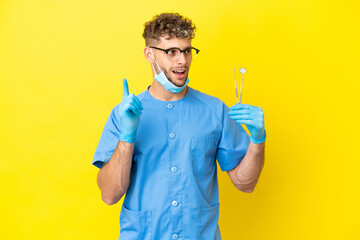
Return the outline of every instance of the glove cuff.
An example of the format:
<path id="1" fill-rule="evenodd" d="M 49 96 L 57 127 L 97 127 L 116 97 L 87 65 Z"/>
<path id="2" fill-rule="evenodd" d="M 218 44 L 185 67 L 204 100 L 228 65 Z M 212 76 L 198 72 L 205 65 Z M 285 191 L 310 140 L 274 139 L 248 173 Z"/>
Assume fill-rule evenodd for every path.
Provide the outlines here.
<path id="1" fill-rule="evenodd" d="M 266 138 L 266 132 L 264 129 L 264 136 L 260 139 L 256 139 L 251 136 L 250 137 L 250 141 L 254 143 L 255 144 L 259 144 L 264 142 Z"/>
<path id="2" fill-rule="evenodd" d="M 134 137 L 124 136 L 120 134 L 120 136 L 119 140 L 130 143 L 134 143 L 136 139 L 134 135 Z"/>

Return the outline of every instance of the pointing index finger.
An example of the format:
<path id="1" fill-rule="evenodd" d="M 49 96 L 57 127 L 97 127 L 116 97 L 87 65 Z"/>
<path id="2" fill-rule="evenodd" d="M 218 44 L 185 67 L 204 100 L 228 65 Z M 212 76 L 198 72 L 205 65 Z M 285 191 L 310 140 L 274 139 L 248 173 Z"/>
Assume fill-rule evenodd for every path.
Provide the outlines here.
<path id="1" fill-rule="evenodd" d="M 126 79 L 124 77 L 123 82 L 123 100 L 124 98 L 125 97 L 129 95 L 128 84 Z"/>

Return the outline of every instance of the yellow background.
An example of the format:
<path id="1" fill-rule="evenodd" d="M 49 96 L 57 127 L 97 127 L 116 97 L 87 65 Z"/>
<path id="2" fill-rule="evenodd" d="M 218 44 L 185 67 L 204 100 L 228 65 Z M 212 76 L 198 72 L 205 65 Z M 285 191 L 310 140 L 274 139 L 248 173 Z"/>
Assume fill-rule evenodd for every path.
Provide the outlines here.
<path id="1" fill-rule="evenodd" d="M 1 189 L 0 193 L 1 223 L 0 239 L 117 239 L 119 231 L 119 214 L 122 201 L 111 207 L 102 202 L 96 180 L 98 169 L 90 164 L 106 120 L 111 110 L 122 99 L 122 78 L 127 77 L 131 93 L 140 94 L 152 81 L 151 68 L 143 56 L 144 41 L 142 37 L 143 24 L 162 11 L 175 11 L 191 18 L 198 28 L 193 45 L 201 50 L 190 71 L 190 86 L 221 99 L 229 106 L 235 104 L 233 68 L 246 67 L 243 99 L 245 103 L 262 107 L 265 113 L 265 125 L 267 133 L 265 166 L 255 191 L 249 194 L 236 190 L 225 172 L 219 171 L 220 193 L 220 215 L 219 224 L 223 239 L 352 239 L 360 239 L 359 119 L 359 75 L 360 9 L 358 1 L 299 0 L 183 1 L 157 1 L 33 0 L 1 0 L 0 5 L 0 63 Z"/>

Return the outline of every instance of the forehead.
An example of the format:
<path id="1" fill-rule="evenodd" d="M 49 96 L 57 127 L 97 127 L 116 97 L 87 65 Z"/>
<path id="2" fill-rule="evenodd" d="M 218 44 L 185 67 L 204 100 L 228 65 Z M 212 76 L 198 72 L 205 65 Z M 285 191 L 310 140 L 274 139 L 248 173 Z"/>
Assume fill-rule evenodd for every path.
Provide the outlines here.
<path id="1" fill-rule="evenodd" d="M 157 47 L 163 48 L 166 49 L 170 48 L 175 47 L 182 49 L 186 48 L 191 46 L 191 39 L 178 38 L 174 37 L 170 39 L 165 37 L 160 37 L 160 42 L 158 42 Z"/>

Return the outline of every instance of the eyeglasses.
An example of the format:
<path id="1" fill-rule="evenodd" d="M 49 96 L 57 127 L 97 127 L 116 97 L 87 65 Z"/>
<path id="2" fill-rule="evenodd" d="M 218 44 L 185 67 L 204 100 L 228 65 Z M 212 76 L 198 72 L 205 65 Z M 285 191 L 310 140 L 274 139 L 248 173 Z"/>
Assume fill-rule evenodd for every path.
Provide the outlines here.
<path id="1" fill-rule="evenodd" d="M 177 61 L 180 57 L 181 53 L 184 53 L 185 58 L 188 60 L 192 60 L 196 57 L 200 50 L 197 49 L 193 47 L 185 48 L 187 49 L 182 50 L 179 48 L 173 47 L 175 48 L 163 49 L 152 46 L 149 47 L 152 48 L 163 51 L 165 52 L 167 56 L 170 61 Z"/>

